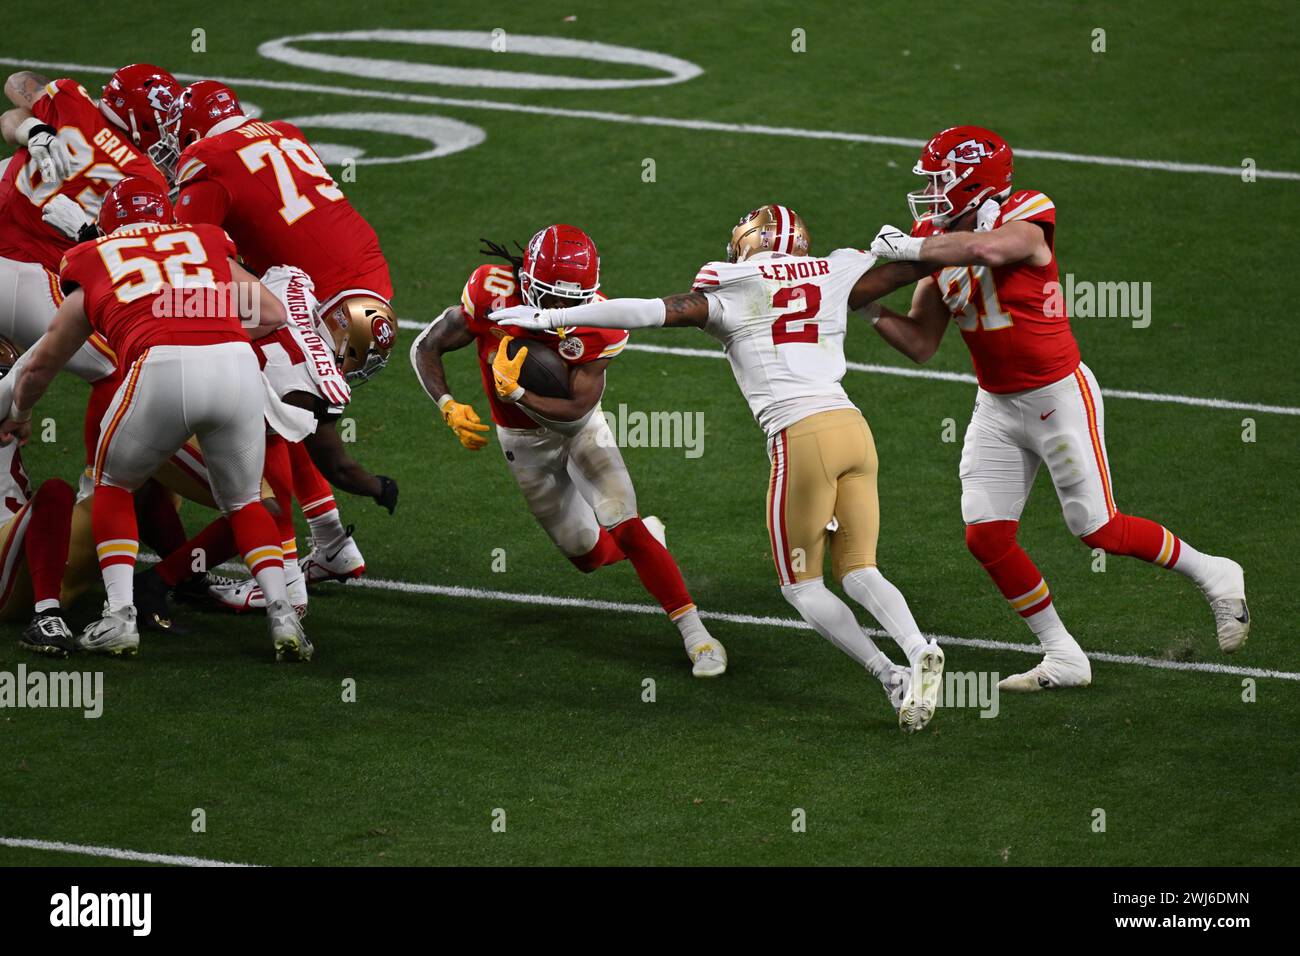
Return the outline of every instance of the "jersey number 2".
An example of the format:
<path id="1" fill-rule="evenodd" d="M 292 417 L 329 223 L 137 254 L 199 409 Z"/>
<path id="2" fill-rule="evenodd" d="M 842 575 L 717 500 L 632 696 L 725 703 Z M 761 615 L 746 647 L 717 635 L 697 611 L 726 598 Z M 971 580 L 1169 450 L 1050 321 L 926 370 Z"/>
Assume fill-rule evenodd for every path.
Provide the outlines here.
<path id="1" fill-rule="evenodd" d="M 816 343 L 820 335 L 816 317 L 821 305 L 821 288 L 815 284 L 807 283 L 792 287 L 782 287 L 775 292 L 772 299 L 773 306 L 778 309 L 801 305 L 803 307 L 787 313 L 775 320 L 772 326 L 772 339 L 774 345 L 793 343 Z M 791 323 L 802 323 L 801 327 L 791 330 Z"/>

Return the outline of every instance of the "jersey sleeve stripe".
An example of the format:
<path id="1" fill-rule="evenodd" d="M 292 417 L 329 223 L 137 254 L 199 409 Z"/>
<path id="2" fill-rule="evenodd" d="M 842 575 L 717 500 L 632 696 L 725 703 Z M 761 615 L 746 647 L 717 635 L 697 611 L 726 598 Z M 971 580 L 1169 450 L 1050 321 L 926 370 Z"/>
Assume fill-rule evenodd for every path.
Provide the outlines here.
<path id="1" fill-rule="evenodd" d="M 615 356 L 623 350 L 629 340 L 625 338 L 619 342 L 609 346 L 599 353 L 598 358 L 610 358 Z"/>
<path id="2" fill-rule="evenodd" d="M 470 285 L 467 283 L 463 290 L 461 302 L 464 313 L 471 318 L 475 318 L 475 311 L 470 291 Z"/>
<path id="3" fill-rule="evenodd" d="M 177 174 L 176 181 L 178 185 L 182 184 L 191 178 L 204 168 L 204 164 L 198 159 L 192 158 L 181 167 Z"/>
<path id="4" fill-rule="evenodd" d="M 1003 218 L 1003 223 L 1015 221 L 1043 213 L 1054 209 L 1054 204 L 1045 196 L 1041 196 L 1022 206 Z"/>

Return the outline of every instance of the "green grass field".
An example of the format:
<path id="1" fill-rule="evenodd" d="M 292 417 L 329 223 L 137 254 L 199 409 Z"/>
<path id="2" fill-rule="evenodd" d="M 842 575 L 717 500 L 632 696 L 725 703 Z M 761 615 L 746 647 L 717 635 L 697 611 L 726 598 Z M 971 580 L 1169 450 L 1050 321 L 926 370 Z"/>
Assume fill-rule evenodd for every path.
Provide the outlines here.
<path id="1" fill-rule="evenodd" d="M 190 637 L 147 637 L 137 661 L 70 661 L 104 671 L 105 713 L 96 721 L 70 711 L 0 711 L 0 835 L 261 864 L 1293 864 L 1300 861 L 1294 794 L 1300 788 L 1295 495 L 1300 453 L 1299 341 L 1288 259 L 1300 244 L 1300 139 L 1296 112 L 1300 19 L 1294 4 L 986 4 L 937 10 L 875 5 L 546 3 L 487 10 L 480 4 L 353 4 L 300 0 L 235 18 L 203 3 L 167 3 L 150 30 L 128 29 L 84 2 L 55 33 L 35 18 L 8 23 L 0 57 L 65 65 L 93 92 L 119 63 L 147 59 L 181 74 L 305 84 L 312 90 L 235 84 L 268 118 L 375 112 L 442 116 L 483 128 L 482 144 L 435 160 L 359 166 L 345 192 L 376 227 L 393 269 L 399 315 L 424 322 L 457 300 L 482 236 L 521 241 L 552 220 L 582 225 L 601 247 L 604 289 L 617 296 L 684 292 L 700 263 L 719 257 L 734 220 L 759 203 L 778 200 L 802 212 L 818 250 L 866 245 L 884 221 L 906 226 L 914 147 L 491 108 L 487 103 L 920 139 L 957 122 L 989 125 L 1021 149 L 1289 172 L 1285 180 L 1020 157 L 1016 180 L 1055 199 L 1061 267 L 1080 279 L 1151 282 L 1152 324 L 1080 318 L 1074 332 L 1104 388 L 1289 407 L 1290 413 L 1109 398 L 1108 445 L 1119 507 L 1163 522 L 1202 550 L 1232 555 L 1246 567 L 1255 631 L 1236 658 L 1220 656 L 1205 601 L 1183 578 L 1119 557 L 1095 574 L 1090 552 L 1067 532 L 1047 477 L 1041 476 L 1021 531 L 1073 632 L 1088 651 L 1285 672 L 1256 678 L 1255 702 L 1243 702 L 1243 676 L 1096 661 L 1090 690 L 1001 700 L 995 720 L 971 708 L 942 710 L 925 734 L 904 738 L 874 681 L 807 629 L 714 621 L 733 666 L 720 681 L 693 681 L 675 631 L 662 616 L 357 586 L 321 588 L 306 620 L 319 654 L 309 667 L 275 666 L 260 619 L 195 613 Z M 356 457 L 402 483 L 396 518 L 363 500 L 340 500 L 375 580 L 643 604 L 649 601 L 628 564 L 580 576 L 532 523 L 496 446 L 468 454 L 441 423 L 406 362 L 407 330 L 387 371 L 355 395 Z M 629 350 L 612 365 L 604 407 L 705 413 L 705 454 L 689 460 L 680 449 L 625 449 L 643 512 L 666 520 L 671 548 L 703 610 L 792 619 L 775 583 L 762 513 L 768 471 L 763 441 L 722 360 Z M 882 465 L 881 569 L 902 589 L 926 632 L 1027 645 L 1031 638 L 964 547 L 956 466 L 975 387 L 957 382 L 850 371 L 844 383 L 872 424 Z M 258 44 L 295 33 L 376 29 L 481 30 L 597 41 L 672 55 L 704 69 L 685 83 L 624 89 L 495 89 L 327 73 L 259 56 Z M 634 79 L 660 75 L 645 67 L 397 43 L 309 41 L 302 49 L 463 67 Z M 78 473 L 85 386 L 69 378 L 45 402 L 59 438 L 25 452 L 33 479 Z M 312 139 L 396 157 L 425 147 L 386 124 L 374 132 L 305 127 Z M 949 670 L 1010 673 L 1032 664 L 1031 654 L 950 645 Z M 853 362 L 906 364 L 862 324 L 848 340 Z M 487 413 L 470 352 L 449 359 L 455 394 Z M 97 858 L 0 846 L 0 864 L 95 863 Z M 0 668 L 63 668 L 21 654 L 11 627 L 0 644 Z M 697 332 L 648 332 L 634 343 L 713 349 Z M 951 333 L 930 368 L 968 373 L 966 348 Z M 206 53 L 191 52 L 193 28 L 206 29 Z M 807 811 L 806 833 L 791 832 L 795 808 Z M 206 833 L 191 832 L 194 809 L 206 811 Z M 493 572 L 493 549 L 506 549 L 506 571 Z M 793 30 L 805 30 L 806 52 L 791 51 Z M 1106 53 L 1093 52 L 1095 28 L 1106 30 Z M 385 92 L 455 100 L 384 99 Z"/>

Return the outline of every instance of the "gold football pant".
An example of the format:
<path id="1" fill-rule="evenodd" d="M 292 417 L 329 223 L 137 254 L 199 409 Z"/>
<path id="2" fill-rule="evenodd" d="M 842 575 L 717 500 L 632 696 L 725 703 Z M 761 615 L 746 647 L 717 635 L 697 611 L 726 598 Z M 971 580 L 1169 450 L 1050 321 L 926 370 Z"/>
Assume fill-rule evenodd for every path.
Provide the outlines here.
<path id="1" fill-rule="evenodd" d="M 767 503 L 767 521 L 773 555 L 781 586 L 822 577 L 826 539 L 830 535 L 833 576 L 838 581 L 852 571 L 875 565 L 879 525 L 879 508 L 877 486 L 878 461 L 872 433 L 858 409 L 839 409 L 812 415 L 788 427 L 769 441 L 769 456 L 772 464 Z"/>

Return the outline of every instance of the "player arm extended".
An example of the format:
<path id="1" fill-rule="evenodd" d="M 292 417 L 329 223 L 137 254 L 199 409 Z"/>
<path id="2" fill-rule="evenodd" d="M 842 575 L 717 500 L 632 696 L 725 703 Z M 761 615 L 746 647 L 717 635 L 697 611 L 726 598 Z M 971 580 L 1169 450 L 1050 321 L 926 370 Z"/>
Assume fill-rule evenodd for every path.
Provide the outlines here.
<path id="1" fill-rule="evenodd" d="M 76 353 L 93 332 L 84 308 L 84 292 L 78 288 L 68 295 L 58 309 L 46 333 L 31 351 L 31 355 L 26 359 L 4 422 L 0 424 L 0 442 L 7 444 L 15 436 L 24 445 L 30 435 L 32 409 L 44 394 L 56 375 Z"/>
<path id="2" fill-rule="evenodd" d="M 926 276 L 918 282 L 909 311 L 906 315 L 879 306 L 879 313 L 872 323 L 876 331 L 893 347 L 918 364 L 923 364 L 935 354 L 950 323 L 950 313 L 939 293 L 937 284 L 932 277 Z"/>
<path id="3" fill-rule="evenodd" d="M 489 431 L 469 404 L 457 402 L 451 394 L 442 357 L 446 352 L 458 350 L 474 342 L 474 335 L 468 329 L 461 306 L 451 306 L 443 311 L 413 342 L 409 353 L 411 364 L 425 392 L 437 405 L 444 420 L 467 450 L 478 450 L 488 443 L 481 433 Z"/>
<path id="4" fill-rule="evenodd" d="M 317 428 L 304 439 L 304 445 L 312 461 L 331 485 L 351 494 L 371 498 L 392 514 L 396 508 L 398 494 L 397 485 L 393 479 L 371 473 L 347 453 L 334 419 L 318 422 Z M 300 392 L 293 392 L 284 397 L 285 402 L 310 409 L 319 400 Z"/>
<path id="5" fill-rule="evenodd" d="M 1033 222 L 1016 221 L 985 231 L 952 231 L 924 238 L 907 236 L 892 227 L 885 227 L 873 242 L 872 251 L 893 259 L 914 261 L 923 260 L 936 266 L 985 266 L 994 268 L 1025 261 L 1035 266 L 1042 266 L 1051 261 L 1051 251 L 1044 230 Z"/>
<path id="6" fill-rule="evenodd" d="M 709 318 L 709 301 L 704 293 L 693 292 L 660 298 L 631 298 L 609 299 L 566 308 L 542 309 L 522 305 L 496 311 L 492 317 L 498 324 L 536 330 L 567 328 L 576 326 L 621 329 L 627 330 L 660 327 L 691 327 L 704 328 Z"/>
<path id="7" fill-rule="evenodd" d="M 233 259 L 228 259 L 232 280 L 241 286 L 237 301 L 251 303 L 251 311 L 246 315 L 240 315 L 244 327 L 250 339 L 259 339 L 285 324 L 288 316 L 280 299 L 258 280 L 256 276 L 246 270 Z M 255 295 L 244 295 L 244 289 L 251 284 L 254 288 Z"/>

